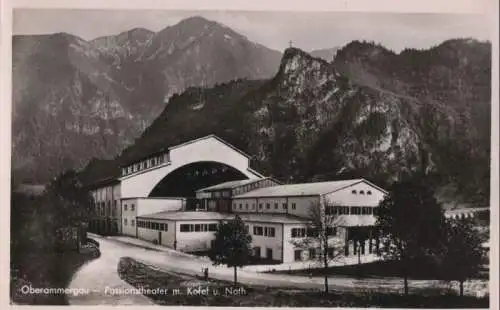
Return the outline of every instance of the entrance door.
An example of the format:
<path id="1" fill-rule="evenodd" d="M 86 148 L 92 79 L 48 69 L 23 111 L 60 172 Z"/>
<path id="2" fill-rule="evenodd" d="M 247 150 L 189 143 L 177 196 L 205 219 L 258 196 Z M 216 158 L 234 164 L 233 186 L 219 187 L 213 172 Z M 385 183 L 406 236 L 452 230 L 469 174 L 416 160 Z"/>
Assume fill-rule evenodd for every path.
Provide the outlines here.
<path id="1" fill-rule="evenodd" d="M 302 251 L 300 250 L 295 250 L 294 253 L 294 260 L 297 261 L 301 261 L 302 259 Z"/>
<path id="2" fill-rule="evenodd" d="M 270 260 L 274 259 L 273 258 L 273 253 L 272 249 L 268 248 L 267 249 L 266 254 L 266 258 Z"/>
<path id="3" fill-rule="evenodd" d="M 162 233 L 160 230 L 158 233 L 158 244 L 161 245 L 162 243 Z"/>

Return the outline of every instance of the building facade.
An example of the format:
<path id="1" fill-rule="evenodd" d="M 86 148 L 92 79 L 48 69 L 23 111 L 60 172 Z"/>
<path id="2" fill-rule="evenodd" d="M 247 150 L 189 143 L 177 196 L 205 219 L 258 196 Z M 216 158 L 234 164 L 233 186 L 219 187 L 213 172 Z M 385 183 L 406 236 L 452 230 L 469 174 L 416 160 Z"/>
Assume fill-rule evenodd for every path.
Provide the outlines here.
<path id="1" fill-rule="evenodd" d="M 117 180 L 110 180 L 101 183 L 95 184 L 93 188 L 90 189 L 90 194 L 92 198 L 91 214 L 91 218 L 89 222 L 89 231 L 105 235 L 117 235 L 122 233 L 120 199 L 121 199 L 120 184 Z"/>
<path id="2" fill-rule="evenodd" d="M 120 176 L 95 183 L 90 189 L 93 200 L 90 231 L 102 234 L 120 234 L 145 240 L 185 252 L 202 252 L 210 250 L 218 223 L 240 216 L 252 237 L 253 254 L 257 258 L 270 261 L 291 262 L 311 259 L 321 254 L 320 246 L 312 244 L 305 245 L 302 241 L 310 237 L 310 224 L 316 207 L 325 219 L 334 219 L 328 232 L 333 248 L 338 248 L 340 243 L 344 255 L 352 255 L 376 253 L 379 246 L 375 225 L 378 205 L 387 193 L 374 184 L 362 179 L 284 185 L 274 179 L 264 177 L 249 167 L 249 156 L 220 139 L 212 135 L 179 145 L 162 149 L 145 157 L 122 166 Z M 178 196 L 158 197 L 152 196 L 162 184 L 168 189 L 189 186 L 196 189 L 193 197 Z M 187 208 L 190 199 L 195 199 L 195 209 Z M 213 183 L 209 186 L 199 187 L 208 183 Z"/>

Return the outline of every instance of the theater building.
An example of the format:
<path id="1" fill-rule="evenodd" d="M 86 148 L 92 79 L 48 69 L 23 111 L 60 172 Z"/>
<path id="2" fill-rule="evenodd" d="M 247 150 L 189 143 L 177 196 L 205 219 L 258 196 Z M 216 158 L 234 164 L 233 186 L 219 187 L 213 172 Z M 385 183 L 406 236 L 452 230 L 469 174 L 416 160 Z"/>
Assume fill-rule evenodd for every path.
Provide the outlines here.
<path id="1" fill-rule="evenodd" d="M 187 252 L 202 252 L 210 249 L 218 222 L 233 219 L 237 214 L 241 217 L 252 237 L 252 248 L 255 256 L 267 260 L 290 262 L 310 259 L 318 255 L 319 249 L 314 246 L 305 247 L 300 245 L 301 240 L 307 237 L 312 207 L 319 206 L 322 214 L 335 217 L 334 227 L 329 231 L 333 243 L 342 242 L 344 255 L 365 254 L 376 252 L 378 244 L 374 229 L 378 204 L 386 194 L 384 190 L 369 181 L 362 179 L 284 185 L 272 178 L 265 177 L 250 167 L 250 156 L 216 136 L 211 135 L 169 147 L 163 147 L 145 156 L 133 159 L 121 166 L 117 174 L 95 182 L 88 187 L 93 198 L 92 218 L 90 222 L 90 230 L 102 234 L 123 234 Z"/>

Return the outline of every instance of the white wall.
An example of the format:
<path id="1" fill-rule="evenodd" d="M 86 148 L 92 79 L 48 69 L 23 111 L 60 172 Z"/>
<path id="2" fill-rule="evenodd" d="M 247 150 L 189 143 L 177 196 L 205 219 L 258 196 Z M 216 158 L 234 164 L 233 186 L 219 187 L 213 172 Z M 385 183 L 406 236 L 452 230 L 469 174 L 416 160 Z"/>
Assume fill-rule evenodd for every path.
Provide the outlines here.
<path id="1" fill-rule="evenodd" d="M 272 259 L 282 261 L 282 254 L 283 250 L 282 245 L 282 232 L 283 234 L 282 224 L 276 223 L 269 223 L 253 222 L 245 221 L 245 223 L 249 228 L 249 233 L 252 237 L 251 248 L 260 247 L 260 258 L 267 258 L 267 248 L 272 249 Z M 252 227 L 259 226 L 263 228 L 266 227 L 273 227 L 275 230 L 275 237 L 270 237 L 263 235 L 255 235 Z"/>
<path id="2" fill-rule="evenodd" d="M 126 198 L 133 197 L 148 197 L 153 188 L 166 176 L 171 172 L 185 165 L 201 161 L 210 161 L 222 163 L 233 167 L 237 169 L 249 178 L 254 179 L 260 178 L 249 170 L 249 159 L 245 156 L 223 143 L 213 137 L 204 139 L 172 149 L 170 153 L 171 164 L 158 165 L 156 169 L 148 170 L 127 176 L 121 178 L 122 182 L 122 197 Z"/>
<path id="3" fill-rule="evenodd" d="M 122 233 L 123 235 L 132 236 L 136 237 L 136 218 L 137 214 L 138 198 L 134 198 L 132 199 L 122 199 L 121 202 L 122 218 L 121 216 Z M 132 206 L 134 206 L 134 210 L 132 212 Z M 126 205 L 126 210 L 124 209 Z"/>
<path id="4" fill-rule="evenodd" d="M 284 249 L 284 255 L 283 262 L 286 263 L 295 261 L 295 250 L 302 250 L 301 256 L 301 260 L 304 261 L 314 259 L 314 258 L 309 257 L 309 248 L 316 248 L 316 256 L 319 252 L 319 244 L 309 245 L 301 244 L 301 240 L 303 240 L 306 238 L 298 237 L 292 237 L 291 232 L 292 228 L 307 228 L 307 226 L 302 224 L 284 224 L 284 241 L 283 245 Z M 329 237 L 329 244 L 339 246 L 341 247 L 336 250 L 340 250 L 343 254 L 344 249 L 343 247 L 345 244 L 345 229 L 341 228 L 338 228 L 337 235 Z M 352 255 L 352 249 L 351 252 Z"/>
<path id="5" fill-rule="evenodd" d="M 289 214 L 304 217 L 308 217 L 309 215 L 310 206 L 315 203 L 319 202 L 319 196 L 309 196 L 307 197 L 275 197 L 253 198 L 233 198 L 231 208 L 232 211 L 236 213 L 250 213 L 283 214 Z M 282 208 L 285 202 L 287 205 L 287 209 Z M 269 202 L 270 209 L 267 209 L 267 205 Z M 295 209 L 291 208 L 295 202 Z M 250 207 L 247 211 L 246 204 Z M 262 203 L 262 209 L 258 206 Z M 278 204 L 276 209 L 275 206 L 276 202 Z M 240 204 L 242 205 L 242 209 L 240 209 Z"/>
<path id="6" fill-rule="evenodd" d="M 344 206 L 368 206 L 377 207 L 380 201 L 383 200 L 385 194 L 381 191 L 367 183 L 362 182 L 333 193 L 325 195 L 325 201 L 331 205 L 338 204 Z M 366 193 L 369 191 L 371 191 L 371 196 Z M 356 190 L 356 194 L 351 193 L 354 190 Z M 359 193 L 364 190 L 364 195 Z"/>
<path id="7" fill-rule="evenodd" d="M 153 219 L 139 218 L 139 220 L 148 221 L 167 224 L 167 231 L 162 231 L 150 229 L 142 227 L 137 227 L 138 237 L 139 239 L 146 240 L 150 242 L 156 241 L 159 242 L 161 241 L 161 245 L 166 246 L 172 248 L 174 247 L 175 235 L 175 222 L 173 221 L 157 219 Z"/>
<path id="8" fill-rule="evenodd" d="M 185 224 L 217 224 L 220 222 L 216 220 L 197 220 L 195 221 L 176 221 L 176 228 L 177 250 L 185 252 L 205 251 L 210 249 L 211 245 L 211 241 L 215 239 L 215 232 L 180 232 L 180 225 Z"/>
<path id="9" fill-rule="evenodd" d="M 310 215 L 311 206 L 318 204 L 320 200 L 320 196 L 306 196 L 302 197 L 290 197 L 288 202 L 289 208 L 288 207 L 289 211 L 288 213 L 294 215 L 302 217 L 309 217 Z M 292 207 L 293 202 L 294 203 L 296 204 L 296 208 L 294 210 Z"/>

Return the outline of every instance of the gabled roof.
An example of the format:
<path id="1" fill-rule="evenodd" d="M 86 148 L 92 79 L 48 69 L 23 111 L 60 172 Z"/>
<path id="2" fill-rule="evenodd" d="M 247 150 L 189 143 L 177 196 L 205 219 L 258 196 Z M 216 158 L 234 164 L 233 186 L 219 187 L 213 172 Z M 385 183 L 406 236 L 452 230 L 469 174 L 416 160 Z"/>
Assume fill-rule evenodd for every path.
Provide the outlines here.
<path id="1" fill-rule="evenodd" d="M 246 185 L 254 183 L 260 181 L 268 179 L 270 179 L 276 182 L 276 183 L 281 184 L 280 182 L 269 177 L 265 177 L 267 178 L 253 179 L 246 179 L 242 180 L 230 181 L 222 183 L 208 187 L 197 190 L 197 192 L 211 191 L 216 190 L 228 189 L 232 189 L 237 187 Z"/>
<path id="2" fill-rule="evenodd" d="M 199 220 L 222 220 L 226 219 L 229 215 L 223 213 L 206 211 L 165 211 L 163 212 L 159 212 L 151 214 L 147 214 L 139 216 L 136 218 L 147 219 L 152 219 L 180 221 Z"/>
<path id="3" fill-rule="evenodd" d="M 239 195 L 235 196 L 235 198 L 264 197 L 275 197 L 298 196 L 310 196 L 323 195 L 334 192 L 359 183 L 361 182 L 365 182 L 386 193 L 386 191 L 363 179 L 354 179 L 350 180 L 346 180 L 310 183 L 304 183 L 284 185 L 280 185 L 258 189 Z"/>
<path id="4" fill-rule="evenodd" d="M 192 140 L 176 145 L 172 146 L 168 148 L 169 151 L 178 148 L 191 144 L 204 140 L 211 139 L 215 139 L 222 143 L 231 148 L 242 155 L 250 159 L 252 157 L 242 151 L 231 144 L 217 136 L 213 134 L 210 134 L 210 135 L 196 139 Z"/>
<path id="5" fill-rule="evenodd" d="M 219 137 L 213 134 L 199 138 L 191 140 L 175 145 L 168 147 L 162 147 L 139 158 L 131 159 L 123 163 L 120 167 L 125 167 L 135 163 L 137 163 L 148 158 L 168 152 L 172 150 L 198 142 L 209 139 L 215 139 L 229 147 L 242 155 L 250 159 L 251 157 L 247 154 L 242 151 Z"/>

